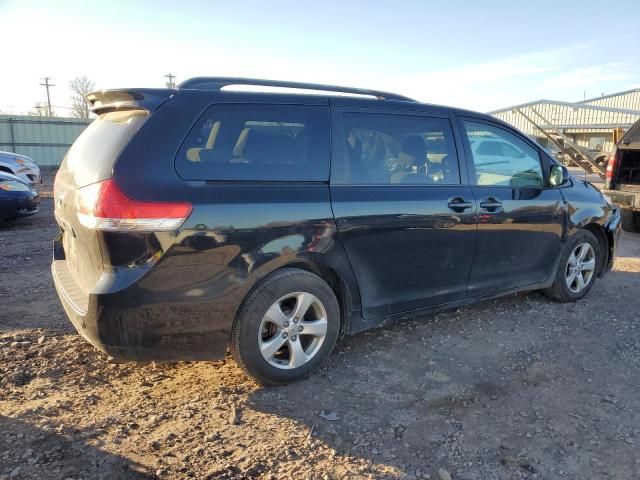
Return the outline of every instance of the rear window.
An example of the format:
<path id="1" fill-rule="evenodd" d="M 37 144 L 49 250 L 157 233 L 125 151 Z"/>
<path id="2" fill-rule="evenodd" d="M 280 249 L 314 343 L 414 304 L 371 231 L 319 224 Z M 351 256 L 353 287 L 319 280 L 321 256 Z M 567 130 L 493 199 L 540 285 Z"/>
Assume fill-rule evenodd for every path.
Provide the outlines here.
<path id="1" fill-rule="evenodd" d="M 633 126 L 629 130 L 623 137 L 623 143 L 627 144 L 631 144 L 640 143 L 640 121 Z"/>
<path id="2" fill-rule="evenodd" d="M 63 162 L 63 167 L 74 172 L 74 177 L 78 186 L 86 185 L 110 178 L 114 162 L 122 150 L 148 117 L 148 112 L 144 110 L 127 110 L 110 112 L 102 114 L 91 123 L 76 140 L 68 152 Z"/>
<path id="3" fill-rule="evenodd" d="M 183 178 L 190 180 L 308 181 L 327 181 L 329 176 L 329 127 L 328 108 L 323 106 L 219 104 L 208 108 L 189 132 L 178 153 L 176 160 L 176 169 Z"/>

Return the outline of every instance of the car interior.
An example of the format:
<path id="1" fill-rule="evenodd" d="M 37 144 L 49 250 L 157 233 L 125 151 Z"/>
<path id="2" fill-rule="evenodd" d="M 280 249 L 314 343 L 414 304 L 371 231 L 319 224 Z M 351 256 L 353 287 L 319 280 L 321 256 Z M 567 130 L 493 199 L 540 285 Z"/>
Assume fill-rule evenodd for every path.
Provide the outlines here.
<path id="1" fill-rule="evenodd" d="M 187 149 L 186 154 L 187 159 L 192 162 L 209 162 L 266 165 L 270 164 L 277 165 L 288 164 L 293 165 L 306 162 L 308 143 L 304 124 L 288 122 L 242 120 L 229 118 L 224 120 L 218 120 L 208 119 L 204 122 L 199 135 L 191 144 L 195 145 Z"/>
<path id="2" fill-rule="evenodd" d="M 455 150 L 450 133 L 437 128 L 429 128 L 429 120 L 417 122 L 412 119 L 408 122 L 400 121 L 396 124 L 389 121 L 389 117 L 381 120 L 379 115 L 370 115 L 371 118 L 357 117 L 357 122 L 345 125 L 345 139 L 344 146 L 346 153 L 345 183 L 366 184 L 456 184 L 460 182 Z"/>

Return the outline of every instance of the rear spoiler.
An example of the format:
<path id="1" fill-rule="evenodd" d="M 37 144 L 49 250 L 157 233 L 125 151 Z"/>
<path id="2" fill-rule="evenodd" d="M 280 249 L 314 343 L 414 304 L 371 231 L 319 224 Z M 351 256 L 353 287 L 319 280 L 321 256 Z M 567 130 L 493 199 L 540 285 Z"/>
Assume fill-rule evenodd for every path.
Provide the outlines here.
<path id="1" fill-rule="evenodd" d="M 151 112 L 157 108 L 167 99 L 177 92 L 172 89 L 159 89 L 137 88 L 135 89 L 123 89 L 103 90 L 90 93 L 85 96 L 92 112 L 98 115 L 107 112 L 125 110 L 145 110 Z"/>

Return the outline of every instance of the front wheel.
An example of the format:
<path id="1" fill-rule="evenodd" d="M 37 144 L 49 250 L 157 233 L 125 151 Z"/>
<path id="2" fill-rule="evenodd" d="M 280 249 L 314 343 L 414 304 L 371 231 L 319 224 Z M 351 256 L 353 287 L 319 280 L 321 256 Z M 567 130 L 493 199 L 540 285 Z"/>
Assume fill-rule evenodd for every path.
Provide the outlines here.
<path id="1" fill-rule="evenodd" d="M 295 269 L 283 269 L 264 280 L 247 298 L 233 326 L 231 344 L 231 353 L 239 365 L 250 375 L 262 384 L 269 385 L 283 384 L 301 379 L 317 368 L 333 349 L 340 330 L 340 309 L 335 295 L 327 283 L 312 273 Z"/>
<path id="2" fill-rule="evenodd" d="M 550 288 L 543 290 L 546 295 L 559 302 L 571 302 L 583 298 L 591 289 L 595 280 L 600 262 L 600 247 L 597 238 L 590 232 L 586 230 L 581 230 L 569 241 L 562 254 L 554 282 Z"/>

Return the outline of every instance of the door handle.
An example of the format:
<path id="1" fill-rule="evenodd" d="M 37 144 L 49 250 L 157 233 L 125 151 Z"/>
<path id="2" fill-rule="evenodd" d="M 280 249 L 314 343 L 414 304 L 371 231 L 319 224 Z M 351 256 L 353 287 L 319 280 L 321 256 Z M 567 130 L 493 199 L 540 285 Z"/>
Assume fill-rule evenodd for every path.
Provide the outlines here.
<path id="1" fill-rule="evenodd" d="M 462 197 L 455 197 L 450 199 L 448 203 L 448 208 L 456 212 L 462 212 L 467 209 L 472 208 L 473 204 L 474 203 L 465 201 Z"/>
<path id="2" fill-rule="evenodd" d="M 493 197 L 489 197 L 480 203 L 480 207 L 490 213 L 497 213 L 501 211 L 503 204 L 497 199 Z"/>

